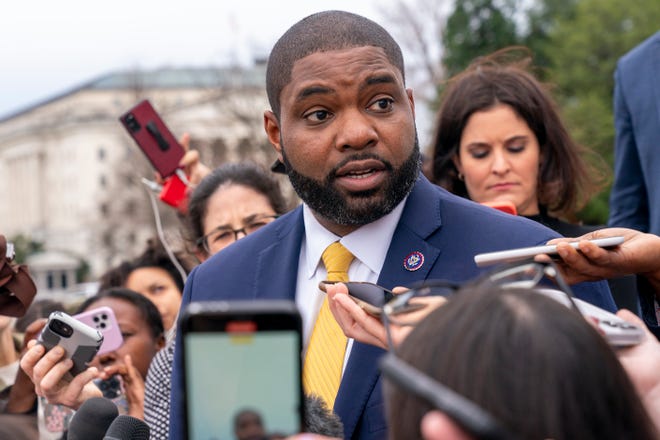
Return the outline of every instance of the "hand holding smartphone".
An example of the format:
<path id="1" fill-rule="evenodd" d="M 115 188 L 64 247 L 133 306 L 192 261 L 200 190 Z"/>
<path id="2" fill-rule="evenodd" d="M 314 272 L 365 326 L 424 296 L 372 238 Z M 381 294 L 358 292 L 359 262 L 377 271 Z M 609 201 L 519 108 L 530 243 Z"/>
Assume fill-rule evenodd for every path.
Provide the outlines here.
<path id="1" fill-rule="evenodd" d="M 518 261 L 528 259 L 540 254 L 546 254 L 552 256 L 557 256 L 557 249 L 556 245 L 539 246 L 530 247 L 493 252 L 478 254 L 473 258 L 477 266 L 482 267 L 499 263 L 505 263 Z M 589 240 L 589 241 L 603 248 L 610 248 L 622 244 L 626 239 L 622 236 L 611 237 Z M 567 243 L 576 249 L 578 249 L 579 240 Z"/>
<path id="2" fill-rule="evenodd" d="M 94 329 L 63 312 L 57 311 L 51 313 L 46 324 L 38 338 L 38 343 L 42 344 L 48 351 L 59 344 L 65 351 L 65 356 L 73 361 L 73 366 L 70 371 L 74 376 L 85 370 L 89 362 L 93 359 L 100 347 L 103 341 L 103 336 L 98 330 Z"/>
<path id="3" fill-rule="evenodd" d="M 397 294 L 392 291 L 374 283 L 366 282 L 352 282 L 341 282 L 347 287 L 349 297 L 354 301 L 367 313 L 379 319 L 383 311 L 383 307 L 389 302 L 396 298 Z M 425 304 L 415 303 L 409 303 L 397 310 L 397 314 L 407 313 L 419 310 L 427 306 Z M 325 285 L 338 283 L 334 281 L 322 281 L 319 285 L 320 290 L 326 292 Z"/>
<path id="4" fill-rule="evenodd" d="M 539 288 L 535 289 L 538 293 L 554 299 L 570 308 L 572 302 L 585 319 L 592 323 L 604 337 L 609 344 L 615 348 L 636 345 L 643 341 L 646 336 L 644 329 L 632 323 L 626 321 L 615 314 L 600 308 L 577 298 L 572 298 L 569 300 L 565 293 L 558 290 L 545 288 Z"/>
<path id="5" fill-rule="evenodd" d="M 155 169 L 164 179 L 175 173 L 185 152 L 183 148 L 179 143 L 148 100 L 143 100 L 120 117 L 120 121 L 144 153 Z"/>

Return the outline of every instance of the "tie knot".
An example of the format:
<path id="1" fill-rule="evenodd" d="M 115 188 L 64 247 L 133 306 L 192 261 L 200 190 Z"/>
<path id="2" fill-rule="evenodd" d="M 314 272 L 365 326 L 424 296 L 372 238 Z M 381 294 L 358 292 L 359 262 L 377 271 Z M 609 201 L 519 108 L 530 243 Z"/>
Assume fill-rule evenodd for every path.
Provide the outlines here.
<path id="1" fill-rule="evenodd" d="M 338 242 L 334 242 L 326 248 L 322 255 L 322 259 L 328 273 L 327 278 L 330 281 L 348 281 L 348 269 L 354 257 L 343 245 Z"/>

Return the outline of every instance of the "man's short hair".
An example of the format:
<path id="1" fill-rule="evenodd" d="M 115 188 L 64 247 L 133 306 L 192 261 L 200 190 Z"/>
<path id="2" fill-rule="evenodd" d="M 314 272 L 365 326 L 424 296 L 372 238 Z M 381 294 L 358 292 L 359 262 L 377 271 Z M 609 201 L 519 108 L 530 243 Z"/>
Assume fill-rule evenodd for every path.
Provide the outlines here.
<path id="1" fill-rule="evenodd" d="M 383 49 L 389 61 L 398 68 L 405 80 L 403 56 L 400 47 L 383 27 L 365 17 L 344 11 L 324 11 L 309 16 L 299 21 L 286 31 L 274 46 L 269 57 L 266 76 L 266 83 L 268 97 L 272 110 L 279 119 L 280 112 L 280 95 L 283 88 L 290 82 L 292 69 L 295 62 L 313 53 L 357 47 L 370 46 L 379 47 Z"/>

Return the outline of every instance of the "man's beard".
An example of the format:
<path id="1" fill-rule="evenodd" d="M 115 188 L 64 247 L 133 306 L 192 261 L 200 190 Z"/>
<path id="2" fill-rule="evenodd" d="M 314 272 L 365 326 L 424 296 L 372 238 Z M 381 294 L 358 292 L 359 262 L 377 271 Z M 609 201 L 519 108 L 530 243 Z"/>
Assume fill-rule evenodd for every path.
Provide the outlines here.
<path id="1" fill-rule="evenodd" d="M 379 219 L 392 211 L 410 192 L 418 176 L 421 165 L 421 158 L 417 136 L 415 136 L 414 148 L 410 155 L 399 168 L 395 169 L 390 163 L 371 153 L 358 153 L 346 159 L 337 165 L 323 181 L 318 181 L 303 175 L 294 170 L 285 153 L 285 146 L 282 144 L 282 154 L 287 173 L 294 189 L 300 198 L 316 213 L 338 225 L 364 225 Z M 349 162 L 367 159 L 375 159 L 384 163 L 386 170 L 390 175 L 384 187 L 361 192 L 353 192 L 348 195 L 343 195 L 334 185 L 337 170 Z"/>

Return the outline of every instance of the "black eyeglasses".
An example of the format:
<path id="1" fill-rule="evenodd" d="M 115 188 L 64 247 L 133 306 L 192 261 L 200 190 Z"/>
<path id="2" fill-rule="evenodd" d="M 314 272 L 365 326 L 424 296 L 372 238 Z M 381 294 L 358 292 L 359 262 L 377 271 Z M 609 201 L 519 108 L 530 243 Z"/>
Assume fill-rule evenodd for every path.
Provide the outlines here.
<path id="1" fill-rule="evenodd" d="M 576 313 L 580 313 L 574 301 L 571 289 L 563 279 L 554 263 L 529 261 L 502 266 L 464 285 L 446 281 L 429 281 L 393 298 L 384 305 L 381 318 L 385 327 L 388 341 L 389 353 L 382 358 L 379 366 L 384 376 L 402 389 L 423 399 L 445 414 L 478 439 L 501 440 L 515 438 L 490 414 L 478 405 L 397 357 L 393 340 L 391 325 L 416 325 L 432 311 L 450 298 L 453 294 L 459 294 L 462 287 L 469 285 L 491 285 L 495 289 L 520 288 L 534 289 L 563 303 Z M 561 291 L 543 287 L 552 281 Z"/>
<path id="2" fill-rule="evenodd" d="M 252 220 L 239 229 L 235 229 L 228 227 L 219 227 L 204 236 L 199 238 L 196 242 L 197 246 L 203 248 L 207 253 L 212 254 L 220 248 L 222 248 L 240 239 L 238 234 L 248 235 L 277 219 L 278 215 L 263 215 Z"/>
<path id="3" fill-rule="evenodd" d="M 401 294 L 395 296 L 383 306 L 381 318 L 390 338 L 390 325 L 409 326 L 414 326 L 432 311 L 468 285 L 489 285 L 496 289 L 517 288 L 533 289 L 560 302 L 579 313 L 578 308 L 573 299 L 572 291 L 553 262 L 544 262 L 528 261 L 521 263 L 514 263 L 502 266 L 481 276 L 474 280 L 463 284 L 444 280 L 434 280 L 426 281 Z M 389 339 L 389 345 L 391 350 L 395 347 Z M 560 289 L 552 289 L 553 284 Z"/>

